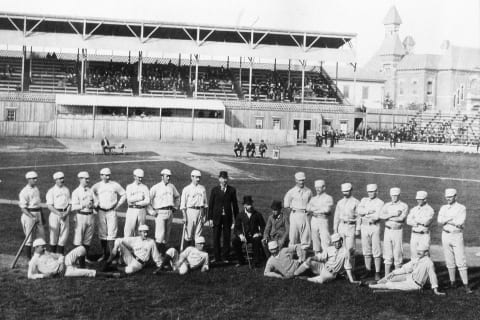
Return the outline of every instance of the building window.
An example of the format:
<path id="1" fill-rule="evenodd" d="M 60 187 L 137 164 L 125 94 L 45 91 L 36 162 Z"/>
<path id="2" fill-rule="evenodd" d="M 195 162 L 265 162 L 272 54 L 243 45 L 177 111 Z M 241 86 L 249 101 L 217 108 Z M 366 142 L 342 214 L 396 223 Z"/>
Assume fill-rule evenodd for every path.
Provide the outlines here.
<path id="1" fill-rule="evenodd" d="M 7 109 L 7 112 L 6 121 L 16 121 L 16 109 Z"/>
<path id="2" fill-rule="evenodd" d="M 368 100 L 369 92 L 369 87 L 365 86 L 363 87 L 362 88 L 362 99 L 366 100 L 367 98 Z"/>
<path id="3" fill-rule="evenodd" d="M 401 80 L 401 82 L 399 82 L 399 95 L 403 95 L 404 93 L 404 84 Z"/>
<path id="4" fill-rule="evenodd" d="M 433 82 L 432 80 L 428 80 L 427 83 L 427 95 L 432 95 L 433 93 Z"/>
<path id="5" fill-rule="evenodd" d="M 417 95 L 417 84 L 418 84 L 416 80 L 413 80 L 412 83 L 412 95 Z"/>
<path id="6" fill-rule="evenodd" d="M 461 85 L 460 92 L 460 98 L 463 102 L 464 98 L 464 87 L 465 86 Z"/>
<path id="7" fill-rule="evenodd" d="M 273 129 L 281 129 L 281 125 L 280 118 L 273 118 Z"/>
<path id="8" fill-rule="evenodd" d="M 255 120 L 255 128 L 258 129 L 263 129 L 263 117 L 257 117 Z"/>
<path id="9" fill-rule="evenodd" d="M 343 93 L 345 97 L 345 98 L 349 98 L 350 97 L 349 92 L 350 87 L 346 85 L 343 87 Z"/>

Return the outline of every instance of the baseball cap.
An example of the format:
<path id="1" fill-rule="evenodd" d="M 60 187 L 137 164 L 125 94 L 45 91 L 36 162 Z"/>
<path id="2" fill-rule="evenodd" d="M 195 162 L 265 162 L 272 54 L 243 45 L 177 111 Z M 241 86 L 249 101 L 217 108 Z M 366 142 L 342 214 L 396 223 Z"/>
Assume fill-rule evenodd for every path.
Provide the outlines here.
<path id="1" fill-rule="evenodd" d="M 109 175 L 111 174 L 111 170 L 108 168 L 104 168 L 100 170 L 100 174 L 103 175 Z"/>
<path id="2" fill-rule="evenodd" d="M 453 188 L 449 188 L 445 189 L 445 197 L 452 197 L 456 195 L 457 194 L 457 190 Z"/>
<path id="3" fill-rule="evenodd" d="M 202 236 L 197 237 L 195 239 L 195 243 L 198 244 L 205 244 L 205 238 Z"/>
<path id="4" fill-rule="evenodd" d="M 390 195 L 392 196 L 396 196 L 400 195 L 401 191 L 401 189 L 396 187 L 392 188 L 390 190 Z"/>
<path id="5" fill-rule="evenodd" d="M 62 172 L 57 172 L 53 174 L 53 179 L 55 180 L 59 179 L 64 178 L 64 173 Z"/>
<path id="6" fill-rule="evenodd" d="M 335 233 L 331 236 L 331 240 L 332 244 L 334 242 L 336 242 L 341 240 L 341 238 L 340 234 L 336 233 Z"/>
<path id="7" fill-rule="evenodd" d="M 306 178 L 305 173 L 303 172 L 299 172 L 295 173 L 295 179 L 298 180 L 305 180 Z"/>
<path id="8" fill-rule="evenodd" d="M 201 177 L 201 172 L 198 170 L 194 170 L 191 172 L 191 176 Z"/>
<path id="9" fill-rule="evenodd" d="M 321 187 L 325 185 L 325 181 L 323 180 L 316 180 L 314 183 L 314 185 L 317 189 L 317 187 Z"/>
<path id="10" fill-rule="evenodd" d="M 168 169 L 164 169 L 161 171 L 161 175 L 172 175 L 171 171 Z"/>
<path id="11" fill-rule="evenodd" d="M 42 246 L 42 245 L 46 245 L 46 244 L 45 240 L 41 238 L 38 238 L 33 241 L 33 245 L 31 246 L 35 247 Z"/>
<path id="12" fill-rule="evenodd" d="M 421 199 L 422 200 L 427 198 L 428 194 L 426 191 L 418 191 L 416 194 L 416 199 L 419 200 Z"/>
<path id="13" fill-rule="evenodd" d="M 139 226 L 138 229 L 140 231 L 149 231 L 149 227 L 147 225 L 143 224 Z"/>
<path id="14" fill-rule="evenodd" d="M 268 242 L 268 248 L 269 250 L 273 250 L 278 248 L 278 244 L 277 241 L 272 241 Z"/>
<path id="15" fill-rule="evenodd" d="M 136 169 L 133 171 L 133 175 L 138 177 L 143 178 L 144 176 L 144 171 L 141 169 Z"/>
<path id="16" fill-rule="evenodd" d="M 366 188 L 367 192 L 372 192 L 377 191 L 378 187 L 377 188 L 377 184 L 367 184 Z"/>
<path id="17" fill-rule="evenodd" d="M 38 178 L 38 174 L 34 171 L 30 171 L 28 172 L 27 172 L 25 176 L 27 180 L 28 179 L 31 179 Z"/>
<path id="18" fill-rule="evenodd" d="M 427 244 L 421 243 L 417 246 L 417 251 L 427 251 L 429 250 L 429 246 Z"/>
<path id="19" fill-rule="evenodd" d="M 352 184 L 350 183 L 345 183 L 341 184 L 341 191 L 343 192 L 350 191 L 352 188 Z"/>
<path id="20" fill-rule="evenodd" d="M 77 176 L 79 178 L 89 178 L 89 173 L 85 171 L 82 171 L 78 173 Z"/>

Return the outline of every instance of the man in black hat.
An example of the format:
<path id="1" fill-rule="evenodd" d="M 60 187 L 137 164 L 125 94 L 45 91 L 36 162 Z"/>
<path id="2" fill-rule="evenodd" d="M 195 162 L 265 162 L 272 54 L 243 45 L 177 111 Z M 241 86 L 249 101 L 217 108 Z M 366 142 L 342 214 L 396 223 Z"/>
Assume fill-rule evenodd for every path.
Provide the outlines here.
<path id="1" fill-rule="evenodd" d="M 244 210 L 238 214 L 235 221 L 233 247 L 237 256 L 238 262 L 237 267 L 245 263 L 245 259 L 242 252 L 242 246 L 248 243 L 252 243 L 253 251 L 253 260 L 254 266 L 259 267 L 264 260 L 264 256 L 262 246 L 262 237 L 265 227 L 265 222 L 261 213 L 260 213 L 253 208 L 253 200 L 251 196 L 244 196 L 243 200 Z"/>
<path id="2" fill-rule="evenodd" d="M 213 237 L 214 259 L 212 262 L 219 262 L 223 260 L 228 262 L 230 251 L 231 227 L 233 222 L 238 215 L 239 210 L 237 200 L 236 189 L 228 184 L 228 173 L 225 171 L 221 171 L 219 175 L 219 185 L 213 188 L 210 193 L 208 212 L 208 220 L 213 221 Z M 223 232 L 223 249 L 221 255 L 221 247 L 220 242 L 222 235 Z"/>
<path id="3" fill-rule="evenodd" d="M 272 213 L 268 218 L 263 237 L 264 248 L 266 248 L 266 244 L 271 241 L 277 241 L 278 246 L 280 249 L 288 245 L 289 229 L 290 225 L 288 216 L 285 215 L 282 211 L 282 202 L 278 200 L 274 200 L 271 205 Z M 268 249 L 264 251 L 269 253 Z"/>

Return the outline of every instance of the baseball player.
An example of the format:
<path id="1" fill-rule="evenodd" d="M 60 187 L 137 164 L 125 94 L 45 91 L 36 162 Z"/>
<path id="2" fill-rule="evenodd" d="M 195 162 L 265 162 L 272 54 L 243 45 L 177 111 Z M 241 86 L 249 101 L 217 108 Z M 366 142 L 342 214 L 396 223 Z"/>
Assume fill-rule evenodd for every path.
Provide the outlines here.
<path id="1" fill-rule="evenodd" d="M 310 268 L 317 276 L 308 279 L 308 281 L 321 284 L 335 280 L 338 273 L 344 269 L 348 277 L 350 283 L 359 285 L 360 281 L 355 281 L 352 271 L 353 266 L 353 258 L 354 250 L 350 250 L 343 245 L 343 239 L 341 235 L 335 232 L 331 237 L 331 241 L 332 245 L 322 252 L 309 259 L 306 263 L 310 266 Z"/>
<path id="2" fill-rule="evenodd" d="M 428 254 L 429 249 L 429 245 L 421 242 L 417 247 L 415 256 L 413 256 L 411 261 L 402 266 L 400 269 L 396 269 L 377 282 L 376 284 L 370 284 L 369 287 L 375 289 L 409 291 L 417 291 L 423 288 L 428 279 L 430 281 L 431 287 L 435 295 L 446 295 L 438 291 L 438 282 L 433 263 Z"/>
<path id="3" fill-rule="evenodd" d="M 391 203 L 389 202 L 384 205 L 380 214 L 380 219 L 385 220 L 384 243 L 384 251 L 385 275 L 389 274 L 393 263 L 395 264 L 395 268 L 398 269 L 401 267 L 403 259 L 403 247 L 402 243 L 403 239 L 403 225 L 408 213 L 408 205 L 398 199 L 401 192 L 400 188 L 390 188 Z"/>
<path id="4" fill-rule="evenodd" d="M 306 255 L 306 251 L 310 246 L 311 238 L 311 234 L 309 219 L 306 211 L 308 203 L 312 197 L 312 192 L 309 188 L 305 186 L 305 181 L 306 177 L 304 172 L 297 172 L 295 175 L 296 186 L 291 189 L 285 194 L 284 201 L 284 208 L 290 209 L 290 220 L 289 241 L 289 245 L 301 244 L 303 251 L 303 261 Z"/>
<path id="5" fill-rule="evenodd" d="M 406 221 L 408 225 L 412 226 L 412 230 L 410 243 L 411 259 L 416 256 L 416 249 L 420 243 L 430 247 L 430 234 L 429 227 L 433 220 L 434 215 L 434 211 L 432 207 L 427 203 L 427 198 L 428 194 L 424 191 L 418 191 L 416 194 L 417 205 L 411 209 Z"/>
<path id="6" fill-rule="evenodd" d="M 450 282 L 450 287 L 455 288 L 455 266 L 457 267 L 462 281 L 464 285 L 466 293 L 472 293 L 472 292 L 468 285 L 467 263 L 466 260 L 464 247 L 463 232 L 466 215 L 466 207 L 458 203 L 456 199 L 457 193 L 456 189 L 449 188 L 445 190 L 445 197 L 447 204 L 442 206 L 440 209 L 438 217 L 438 222 L 442 227 L 442 243 L 444 251 L 445 261 L 448 270 Z"/>
<path id="7" fill-rule="evenodd" d="M 338 233 L 342 237 L 346 250 L 352 253 L 352 258 L 353 260 L 355 249 L 355 237 L 359 232 L 360 226 L 359 224 L 360 220 L 358 217 L 357 209 L 359 204 L 358 200 L 352 196 L 352 185 L 349 183 L 343 183 L 341 186 L 341 190 L 344 196 L 344 198 L 338 201 L 336 206 L 334 218 L 334 228 L 333 226 L 334 233 Z"/>
<path id="8" fill-rule="evenodd" d="M 193 245 L 193 239 L 201 236 L 205 219 L 205 209 L 208 208 L 206 192 L 205 187 L 199 184 L 201 176 L 201 172 L 197 170 L 193 170 L 191 173 L 191 183 L 182 190 L 180 208 L 183 214 L 183 222 L 185 225 L 185 234 L 183 235 L 187 246 Z"/>
<path id="9" fill-rule="evenodd" d="M 330 236 L 328 224 L 328 219 L 331 213 L 334 203 L 332 197 L 325 192 L 326 188 L 324 180 L 315 180 L 315 187 L 317 195 L 310 200 L 307 206 L 307 212 L 312 215 L 310 223 L 311 225 L 311 233 L 314 253 L 319 253 L 322 251 L 326 251 L 330 243 Z"/>
<path id="10" fill-rule="evenodd" d="M 161 171 L 162 181 L 152 187 L 150 190 L 151 208 L 152 206 L 151 214 L 156 217 L 155 220 L 155 240 L 160 254 L 164 255 L 166 251 L 166 244 L 169 240 L 172 222 L 173 220 L 173 212 L 179 208 L 180 200 L 180 195 L 175 186 L 170 181 L 172 173 L 169 169 L 164 169 Z"/>
<path id="11" fill-rule="evenodd" d="M 124 232 L 124 237 L 130 237 L 135 235 L 135 231 L 140 224 L 145 224 L 146 218 L 146 210 L 147 206 L 150 202 L 150 196 L 148 187 L 141 182 L 144 176 L 144 171 L 141 169 L 135 169 L 133 172 L 134 182 L 126 186 L 126 199 L 128 206 L 125 219 Z"/>
<path id="12" fill-rule="evenodd" d="M 74 232 L 73 245 L 77 247 L 82 246 L 85 248 L 86 254 L 78 259 L 81 267 L 85 266 L 86 259 L 92 240 L 94 232 L 94 200 L 93 193 L 89 187 L 89 175 L 87 171 L 83 171 L 78 173 L 79 186 L 72 192 L 72 200 L 71 209 L 74 214 L 74 221 L 75 225 Z"/>
<path id="13" fill-rule="evenodd" d="M 295 259 L 294 256 L 301 257 L 303 254 L 303 250 L 300 244 L 291 245 L 285 248 L 279 248 L 277 241 L 270 241 L 268 244 L 268 248 L 271 254 L 271 255 L 267 261 L 264 272 L 264 276 L 276 278 L 292 278 L 301 274 L 310 269 L 309 265 L 300 259 Z"/>
<path id="14" fill-rule="evenodd" d="M 26 237 L 30 232 L 31 234 L 26 242 L 25 251 L 28 259 L 32 258 L 32 246 L 33 238 L 45 238 L 44 227 L 40 205 L 41 201 L 39 189 L 36 185 L 37 183 L 38 177 L 37 172 L 31 171 L 26 173 L 27 185 L 23 188 L 19 194 L 19 206 L 22 212 L 21 221 L 23 231 Z M 32 233 L 31 231 L 35 227 Z"/>
<path id="15" fill-rule="evenodd" d="M 39 279 L 59 276 L 68 277 L 113 277 L 117 278 L 121 275 L 118 273 L 105 273 L 90 269 L 85 269 L 76 267 L 75 264 L 79 258 L 86 256 L 86 249 L 82 246 L 76 247 L 65 256 L 59 254 L 46 251 L 46 242 L 40 238 L 34 241 L 33 245 L 35 252 L 28 265 L 28 279 Z"/>
<path id="16" fill-rule="evenodd" d="M 368 184 L 366 190 L 369 197 L 362 198 L 358 206 L 357 211 L 361 221 L 361 233 L 362 249 L 364 257 L 364 261 L 366 269 L 366 273 L 360 278 L 365 279 L 370 277 L 372 272 L 371 268 L 372 258 L 373 257 L 375 268 L 375 280 L 380 280 L 381 262 L 380 220 L 380 213 L 385 203 L 381 199 L 377 198 L 377 190 L 378 188 L 376 184 Z"/>
<path id="17" fill-rule="evenodd" d="M 167 259 L 164 263 L 168 261 L 171 265 L 174 271 L 178 271 L 180 275 L 184 275 L 190 271 L 200 269 L 201 272 L 205 272 L 209 270 L 209 258 L 208 253 L 204 251 L 205 242 L 205 238 L 202 236 L 195 238 L 195 246 L 189 246 L 179 255 L 177 250 L 173 248 L 168 249 L 166 253 Z"/>
<path id="18" fill-rule="evenodd" d="M 160 254 L 157 249 L 154 240 L 148 237 L 149 226 L 145 225 L 140 225 L 138 229 L 139 236 L 131 237 L 117 238 L 111 254 L 104 267 L 107 268 L 112 261 L 119 258 L 124 262 L 126 266 L 124 270 L 125 274 L 131 274 L 140 271 L 151 258 L 159 268 L 162 264 L 162 260 Z"/>
<path id="19" fill-rule="evenodd" d="M 64 172 L 56 172 L 53 176 L 55 183 L 53 187 L 49 189 L 46 195 L 46 202 L 47 206 L 50 211 L 49 220 L 49 228 L 51 252 L 56 252 L 64 255 L 64 247 L 67 241 L 69 232 L 69 216 L 71 209 L 71 204 L 70 191 L 64 184 Z"/>
<path id="20" fill-rule="evenodd" d="M 124 189 L 116 182 L 110 180 L 111 170 L 108 168 L 103 168 L 100 172 L 101 181 L 96 183 L 92 188 L 92 191 L 94 195 L 94 206 L 98 212 L 98 232 L 104 254 L 99 259 L 99 261 L 106 259 L 112 250 L 114 245 L 114 241 L 117 236 L 118 224 L 116 211 L 126 201 L 126 194 Z"/>

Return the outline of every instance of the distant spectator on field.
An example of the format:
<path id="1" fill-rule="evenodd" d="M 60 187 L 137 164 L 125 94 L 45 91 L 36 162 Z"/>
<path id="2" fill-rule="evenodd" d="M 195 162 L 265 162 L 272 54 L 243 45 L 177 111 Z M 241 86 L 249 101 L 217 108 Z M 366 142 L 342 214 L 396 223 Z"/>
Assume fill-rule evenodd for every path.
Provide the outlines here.
<path id="1" fill-rule="evenodd" d="M 251 138 L 249 141 L 246 146 L 246 151 L 247 157 L 254 157 L 255 155 L 255 145 Z"/>
<path id="2" fill-rule="evenodd" d="M 111 150 L 115 148 L 116 147 L 110 146 L 110 143 L 106 136 L 105 135 L 101 141 L 101 145 L 103 150 L 103 154 L 106 155 L 107 153 L 111 154 Z"/>
<path id="3" fill-rule="evenodd" d="M 234 152 L 236 157 L 242 157 L 242 155 L 244 148 L 243 143 L 239 140 L 241 139 L 237 139 L 237 140 L 234 144 Z"/>
<path id="4" fill-rule="evenodd" d="M 316 147 L 322 147 L 322 137 L 319 132 L 316 132 L 316 137 L 315 135 L 316 143 Z"/>
<path id="5" fill-rule="evenodd" d="M 259 151 L 261 158 L 264 158 L 264 155 L 266 151 L 268 148 L 265 142 L 263 141 L 265 140 L 261 140 L 259 147 Z"/>

